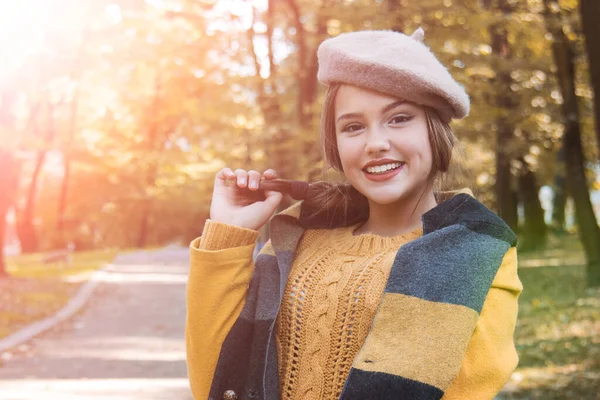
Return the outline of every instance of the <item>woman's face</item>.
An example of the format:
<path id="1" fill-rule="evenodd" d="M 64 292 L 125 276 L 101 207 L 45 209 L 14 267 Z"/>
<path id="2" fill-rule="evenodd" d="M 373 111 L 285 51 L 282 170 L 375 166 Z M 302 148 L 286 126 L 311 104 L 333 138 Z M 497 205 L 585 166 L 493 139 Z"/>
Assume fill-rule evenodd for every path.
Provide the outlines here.
<path id="1" fill-rule="evenodd" d="M 337 144 L 343 170 L 350 183 L 361 193 L 373 202 L 384 205 L 414 197 L 419 197 L 427 184 L 432 165 L 432 153 L 428 135 L 428 127 L 424 110 L 419 106 L 402 101 L 393 96 L 349 85 L 341 85 L 335 99 L 335 121 Z"/>

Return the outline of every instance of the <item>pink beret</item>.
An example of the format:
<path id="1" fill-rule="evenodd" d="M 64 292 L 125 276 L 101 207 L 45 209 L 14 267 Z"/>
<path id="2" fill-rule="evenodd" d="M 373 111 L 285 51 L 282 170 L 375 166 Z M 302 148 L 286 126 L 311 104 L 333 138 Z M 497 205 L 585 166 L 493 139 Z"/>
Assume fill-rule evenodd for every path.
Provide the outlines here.
<path id="1" fill-rule="evenodd" d="M 392 31 L 360 31 L 342 34 L 324 41 L 320 45 L 317 52 L 319 66 L 317 78 L 320 82 L 327 85 L 337 82 L 349 84 L 393 95 L 399 98 L 436 109 L 447 122 L 452 118 L 460 119 L 468 115 L 470 106 L 469 97 L 462 86 L 454 80 L 446 68 L 423 42 L 424 32 L 420 27 L 410 36 Z"/>

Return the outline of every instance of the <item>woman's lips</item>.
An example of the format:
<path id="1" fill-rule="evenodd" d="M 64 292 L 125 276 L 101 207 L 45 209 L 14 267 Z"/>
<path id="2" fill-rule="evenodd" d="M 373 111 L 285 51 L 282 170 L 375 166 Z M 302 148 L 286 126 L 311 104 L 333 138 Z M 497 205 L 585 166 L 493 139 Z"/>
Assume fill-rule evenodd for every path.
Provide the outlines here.
<path id="1" fill-rule="evenodd" d="M 395 176 L 404 168 L 405 164 L 402 164 L 401 166 L 395 169 L 384 172 L 386 173 L 376 174 L 370 174 L 366 171 L 362 171 L 367 179 L 371 180 L 372 181 L 384 181 L 392 178 Z"/>

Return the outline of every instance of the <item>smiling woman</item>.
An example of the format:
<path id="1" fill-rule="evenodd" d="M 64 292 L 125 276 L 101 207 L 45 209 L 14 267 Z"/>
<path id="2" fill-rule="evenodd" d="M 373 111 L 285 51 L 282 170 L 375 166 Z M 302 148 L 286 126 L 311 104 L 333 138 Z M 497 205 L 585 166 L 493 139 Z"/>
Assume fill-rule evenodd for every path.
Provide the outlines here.
<path id="1" fill-rule="evenodd" d="M 471 190 L 436 191 L 434 182 L 448 170 L 455 141 L 449 122 L 467 116 L 470 106 L 469 97 L 423 42 L 424 32 L 420 28 L 410 36 L 390 31 L 364 31 L 345 33 L 324 41 L 318 48 L 318 80 L 328 86 L 321 116 L 322 149 L 326 163 L 344 175 L 345 184 L 313 183 L 301 193 L 303 201 L 272 217 L 283 196 L 278 192 L 294 194 L 294 186 L 276 182 L 276 172 L 222 169 L 216 176 L 210 215 L 201 236 L 191 243 L 191 265 L 188 286 L 187 350 L 189 376 L 195 398 L 320 399 L 491 399 L 499 392 L 518 362 L 513 339 L 520 286 L 516 266 L 516 236 L 504 222 L 473 197 Z M 254 244 L 260 228 L 269 221 L 271 238 L 253 259 Z"/>

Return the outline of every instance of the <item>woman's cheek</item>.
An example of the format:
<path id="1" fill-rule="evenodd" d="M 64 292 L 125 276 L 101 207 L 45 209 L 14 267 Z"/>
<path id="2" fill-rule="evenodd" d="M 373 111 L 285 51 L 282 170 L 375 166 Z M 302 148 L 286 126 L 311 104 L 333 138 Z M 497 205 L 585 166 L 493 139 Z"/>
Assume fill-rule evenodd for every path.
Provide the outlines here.
<path id="1" fill-rule="evenodd" d="M 340 140 L 342 141 L 338 141 L 338 150 L 342 166 L 343 166 L 344 170 L 347 170 L 349 166 L 352 162 L 353 155 L 350 150 L 350 149 L 347 145 L 347 140 Z"/>

